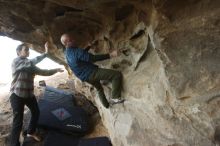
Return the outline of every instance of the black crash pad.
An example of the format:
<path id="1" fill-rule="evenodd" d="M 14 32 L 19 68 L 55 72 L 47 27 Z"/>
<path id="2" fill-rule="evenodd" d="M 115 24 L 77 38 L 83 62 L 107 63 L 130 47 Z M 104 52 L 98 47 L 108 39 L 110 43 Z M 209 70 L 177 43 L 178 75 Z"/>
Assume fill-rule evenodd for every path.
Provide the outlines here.
<path id="1" fill-rule="evenodd" d="M 41 99 L 38 103 L 39 105 L 40 112 L 40 116 L 38 121 L 38 125 L 45 128 L 52 129 L 56 129 L 61 131 L 70 133 L 74 134 L 81 134 L 86 133 L 89 129 L 89 123 L 87 113 L 80 107 L 65 107 L 65 105 L 54 104 L 54 103 L 49 102 L 46 100 Z"/>
<path id="2" fill-rule="evenodd" d="M 84 138 L 83 139 L 68 135 L 51 131 L 47 136 L 44 143 L 44 146 L 112 146 L 110 140 L 106 137 L 86 138 L 88 139 Z"/>
<path id="3" fill-rule="evenodd" d="M 53 132 L 55 131 L 50 131 L 44 141 L 44 145 L 42 146 L 77 146 L 79 142 L 79 138 L 69 135 L 65 135 L 61 133 Z"/>
<path id="4" fill-rule="evenodd" d="M 68 106 L 73 107 L 71 106 L 76 105 L 76 102 L 74 96 L 72 95 L 73 94 L 59 89 L 48 86 L 46 86 L 44 92 L 42 99 L 48 100 L 49 101 L 53 103 L 59 104 L 63 104 L 61 105 L 65 104 L 65 106 Z"/>
<path id="5" fill-rule="evenodd" d="M 75 106 L 72 102 L 72 95 L 66 93 L 61 90 L 56 89 L 51 87 L 46 87 L 44 95 L 38 102 L 39 107 L 40 111 L 40 116 L 38 121 L 38 125 L 45 128 L 50 129 L 54 129 L 73 134 L 78 134 L 82 135 L 86 133 L 89 129 L 89 125 L 88 116 L 86 112 L 80 107 Z"/>
<path id="6" fill-rule="evenodd" d="M 108 137 L 94 137 L 96 138 L 81 139 L 80 140 L 78 145 L 76 146 L 111 146 L 111 143 Z"/>

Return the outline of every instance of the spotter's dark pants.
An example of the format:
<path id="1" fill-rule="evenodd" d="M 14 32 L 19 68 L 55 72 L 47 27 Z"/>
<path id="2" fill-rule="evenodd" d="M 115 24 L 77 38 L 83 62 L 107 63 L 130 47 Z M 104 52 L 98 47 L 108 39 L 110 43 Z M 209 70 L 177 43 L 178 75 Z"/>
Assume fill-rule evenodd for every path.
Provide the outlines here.
<path id="1" fill-rule="evenodd" d="M 31 113 L 31 119 L 29 124 L 27 133 L 30 134 L 34 133 L 36 129 L 37 123 L 39 118 L 39 114 L 40 114 L 36 98 L 34 97 L 36 96 L 25 98 L 20 97 L 13 93 L 10 97 L 10 101 L 13 112 L 13 121 L 11 134 L 10 141 L 10 146 L 20 146 L 20 144 L 19 139 L 22 128 L 23 123 L 23 119 L 24 107 L 25 105 L 30 109 Z"/>

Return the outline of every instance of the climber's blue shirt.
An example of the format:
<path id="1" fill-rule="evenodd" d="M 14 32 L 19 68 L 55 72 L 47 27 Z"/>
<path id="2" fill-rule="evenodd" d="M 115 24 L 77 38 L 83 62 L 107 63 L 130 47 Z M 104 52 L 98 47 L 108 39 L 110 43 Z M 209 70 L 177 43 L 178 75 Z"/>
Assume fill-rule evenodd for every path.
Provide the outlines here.
<path id="1" fill-rule="evenodd" d="M 67 63 L 73 72 L 77 77 L 83 81 L 89 80 L 88 79 L 92 72 L 98 68 L 98 66 L 94 64 L 90 61 L 91 56 L 92 55 L 83 49 L 79 48 L 67 48 L 65 51 L 65 55 L 67 62 Z"/>

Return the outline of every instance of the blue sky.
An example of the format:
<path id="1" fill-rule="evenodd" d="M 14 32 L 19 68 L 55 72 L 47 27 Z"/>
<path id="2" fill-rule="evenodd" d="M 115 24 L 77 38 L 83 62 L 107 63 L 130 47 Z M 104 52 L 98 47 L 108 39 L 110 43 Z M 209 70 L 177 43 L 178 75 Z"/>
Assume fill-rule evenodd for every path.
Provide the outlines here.
<path id="1" fill-rule="evenodd" d="M 0 36 L 0 50 L 1 48 L 0 57 L 0 66 L 1 70 L 0 75 L 0 84 L 2 83 L 6 84 L 11 82 L 11 64 L 13 60 L 13 59 L 17 57 L 16 51 L 16 47 L 22 42 L 14 40 L 7 37 L 4 37 Z M 45 59 L 37 65 L 39 67 L 43 69 L 61 68 L 65 68 L 64 67 L 47 58 Z M 33 58 L 39 55 L 41 55 L 35 51 L 31 50 L 30 49 L 30 54 L 29 58 Z"/>

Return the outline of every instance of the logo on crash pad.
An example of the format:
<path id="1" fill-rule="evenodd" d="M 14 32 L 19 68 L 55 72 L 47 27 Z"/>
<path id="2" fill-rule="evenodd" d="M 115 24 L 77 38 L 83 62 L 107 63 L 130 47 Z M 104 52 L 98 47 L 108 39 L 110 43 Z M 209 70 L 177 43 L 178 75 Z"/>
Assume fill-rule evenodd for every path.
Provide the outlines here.
<path id="1" fill-rule="evenodd" d="M 56 116 L 56 118 L 57 118 L 61 121 L 62 121 L 70 117 L 71 117 L 70 113 L 66 110 L 64 108 L 60 108 L 55 110 L 54 111 L 53 109 L 52 114 Z"/>

